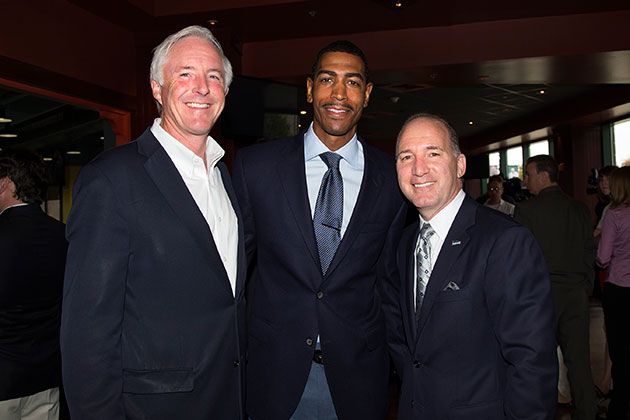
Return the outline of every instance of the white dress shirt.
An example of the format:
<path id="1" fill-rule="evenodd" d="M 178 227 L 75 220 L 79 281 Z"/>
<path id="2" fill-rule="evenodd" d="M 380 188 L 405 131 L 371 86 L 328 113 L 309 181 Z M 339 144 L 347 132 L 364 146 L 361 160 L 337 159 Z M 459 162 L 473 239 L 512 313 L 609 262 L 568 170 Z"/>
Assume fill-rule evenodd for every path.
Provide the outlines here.
<path id="1" fill-rule="evenodd" d="M 466 195 L 461 188 L 454 199 L 442 209 L 428 222 L 436 233 L 429 238 L 431 246 L 431 250 L 430 267 L 432 271 L 437 260 L 445 239 L 458 212 Z M 414 252 L 414 281 L 413 285 L 414 303 L 414 307 L 416 300 L 417 276 L 417 255 L 420 245 L 420 236 L 418 235 Z M 425 222 L 421 215 L 419 215 L 420 228 Z"/>
<path id="2" fill-rule="evenodd" d="M 362 181 L 365 166 L 363 148 L 355 134 L 349 142 L 341 148 L 333 152 L 342 156 L 339 166 L 343 181 L 343 215 L 341 233 L 341 238 L 344 235 L 356 204 Z M 328 168 L 319 155 L 330 151 L 321 141 L 314 132 L 312 122 L 304 137 L 304 148 L 305 170 L 308 194 L 312 218 L 314 215 L 318 194 L 323 177 Z"/>
<path id="3" fill-rule="evenodd" d="M 206 157 L 207 169 L 202 159 L 164 130 L 160 125 L 161 119 L 156 118 L 150 130 L 165 150 L 177 169 L 194 200 L 209 226 L 216 246 L 228 276 L 234 294 L 237 272 L 238 220 L 224 186 L 219 168 L 216 165 L 223 156 L 225 152 L 212 137 L 208 136 L 206 144 Z"/>

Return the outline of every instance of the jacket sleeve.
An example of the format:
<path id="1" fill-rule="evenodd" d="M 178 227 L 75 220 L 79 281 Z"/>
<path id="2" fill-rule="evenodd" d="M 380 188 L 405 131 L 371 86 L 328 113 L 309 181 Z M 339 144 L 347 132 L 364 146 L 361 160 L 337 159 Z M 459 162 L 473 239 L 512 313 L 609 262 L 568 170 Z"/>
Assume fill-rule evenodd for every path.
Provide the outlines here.
<path id="1" fill-rule="evenodd" d="M 409 347 L 405 336 L 403 324 L 403 310 L 401 306 L 401 296 L 405 281 L 404 277 L 405 273 L 401 273 L 397 266 L 396 257 L 407 212 L 407 207 L 404 203 L 390 227 L 379 263 L 378 274 L 378 290 L 381 297 L 382 306 L 385 317 L 387 332 L 387 342 L 390 354 L 398 375 L 402 379 L 404 362 L 411 357 Z"/>
<path id="2" fill-rule="evenodd" d="M 130 257 L 128 225 L 123 215 L 123 206 L 115 191 L 117 187 L 92 163 L 82 170 L 74 188 L 72 209 L 67 226 L 67 236 L 69 243 L 64 289 L 61 333 L 62 367 L 64 385 L 71 416 L 78 419 L 125 419 L 122 392 L 121 332 L 128 261 Z"/>
<path id="3" fill-rule="evenodd" d="M 610 263 L 613 251 L 613 245 L 615 237 L 615 223 L 613 215 L 609 212 L 605 212 L 603 219 L 601 239 L 597 251 L 597 258 L 596 260 L 598 265 L 604 268 L 608 267 Z"/>
<path id="4" fill-rule="evenodd" d="M 557 357 L 555 347 L 554 309 L 551 294 L 551 286 L 544 258 L 532 234 L 522 227 L 514 226 L 499 236 L 489 253 L 485 286 L 487 305 L 502 355 L 508 364 L 504 406 L 507 419 L 551 420 L 555 418 L 557 386 Z"/>

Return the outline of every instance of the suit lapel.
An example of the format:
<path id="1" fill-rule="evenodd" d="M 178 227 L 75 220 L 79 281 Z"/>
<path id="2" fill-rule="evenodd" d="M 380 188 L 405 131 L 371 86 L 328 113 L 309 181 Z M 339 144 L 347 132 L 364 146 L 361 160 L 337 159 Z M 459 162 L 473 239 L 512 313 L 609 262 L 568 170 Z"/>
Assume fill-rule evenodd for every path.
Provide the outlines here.
<path id="1" fill-rule="evenodd" d="M 474 223 L 476 210 L 474 202 L 470 197 L 466 196 L 453 222 L 445 239 L 427 285 L 425 296 L 421 310 L 416 339 L 420 336 L 421 332 L 432 309 L 436 296 L 448 283 L 450 269 L 457 265 L 457 260 L 462 251 L 467 247 L 470 239 L 469 235 L 467 231 Z"/>
<path id="2" fill-rule="evenodd" d="M 210 260 L 210 265 L 219 277 L 224 278 L 223 285 L 232 293 L 228 278 L 214 241 L 211 231 L 206 221 L 172 161 L 151 132 L 147 130 L 138 140 L 139 152 L 147 157 L 144 167 L 151 178 L 158 188 L 173 211 L 188 230 L 190 234 L 205 252 Z"/>
<path id="3" fill-rule="evenodd" d="M 277 175 L 284 192 L 287 203 L 293 214 L 295 221 L 316 266 L 321 268 L 314 230 L 306 182 L 304 155 L 304 146 L 303 133 L 288 143 L 288 147 L 281 154 L 287 158 L 280 159 L 280 163 L 277 166 Z"/>
<path id="4" fill-rule="evenodd" d="M 382 187 L 383 179 L 382 172 L 373 156 L 373 151 L 362 142 L 365 162 L 364 168 L 364 172 L 358 197 L 355 205 L 346 231 L 325 276 L 324 280 L 326 280 L 343 259 L 354 243 L 357 236 L 361 230 L 362 225 L 370 218 L 366 217 L 374 206 L 375 197 L 379 197 L 379 192 Z"/>
<path id="5" fill-rule="evenodd" d="M 420 224 L 416 222 L 415 227 L 411 226 L 407 228 L 408 230 L 406 235 L 401 242 L 399 249 L 402 249 L 404 252 L 401 257 L 401 263 L 397 265 L 403 268 L 399 271 L 404 275 L 401 286 L 403 290 L 401 298 L 401 304 L 403 309 L 402 313 L 404 328 L 408 343 L 415 343 L 416 329 L 414 302 L 415 294 L 414 295 L 415 257 L 415 247 L 419 231 Z"/>
<path id="6" fill-rule="evenodd" d="M 235 297 L 238 299 L 244 290 L 245 283 L 246 269 L 244 241 L 244 232 L 243 221 L 236 196 L 227 167 L 223 162 L 219 162 L 217 165 L 220 171 L 224 186 L 237 217 L 238 223 L 237 268 L 237 274 L 235 290 Z"/>

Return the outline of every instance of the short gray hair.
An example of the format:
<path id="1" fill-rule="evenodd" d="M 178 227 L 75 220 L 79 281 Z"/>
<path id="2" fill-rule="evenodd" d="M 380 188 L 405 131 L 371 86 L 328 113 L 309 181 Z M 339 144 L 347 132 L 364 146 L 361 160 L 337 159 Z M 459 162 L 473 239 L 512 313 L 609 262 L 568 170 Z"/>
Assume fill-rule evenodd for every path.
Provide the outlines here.
<path id="1" fill-rule="evenodd" d="M 447 120 L 434 114 L 426 113 L 418 113 L 413 115 L 406 120 L 398 134 L 396 142 L 396 157 L 398 154 L 398 150 L 399 146 L 400 138 L 402 134 L 408 125 L 412 122 L 418 119 L 426 119 L 434 121 L 442 124 L 447 131 L 451 148 L 453 152 L 455 157 L 459 156 L 461 152 L 458 135 L 454 129 Z"/>
<path id="2" fill-rule="evenodd" d="M 150 79 L 156 81 L 159 85 L 163 85 L 163 68 L 170 52 L 177 42 L 187 37 L 196 37 L 207 41 L 213 45 L 221 57 L 224 70 L 224 89 L 226 92 L 231 83 L 233 76 L 233 72 L 231 63 L 225 55 L 221 46 L 210 30 L 201 26 L 196 25 L 189 26 L 169 36 L 153 50 L 153 56 L 150 68 Z"/>

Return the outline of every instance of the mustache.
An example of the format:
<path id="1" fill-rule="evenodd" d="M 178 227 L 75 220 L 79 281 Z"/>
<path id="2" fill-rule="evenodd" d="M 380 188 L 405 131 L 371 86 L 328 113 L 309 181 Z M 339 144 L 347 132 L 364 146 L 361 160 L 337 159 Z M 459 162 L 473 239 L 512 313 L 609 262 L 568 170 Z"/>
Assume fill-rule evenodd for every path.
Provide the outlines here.
<path id="1" fill-rule="evenodd" d="M 350 104 L 342 103 L 326 103 L 320 106 L 325 107 L 338 107 L 347 109 L 351 111 L 355 111 L 354 106 L 353 108 Z"/>

